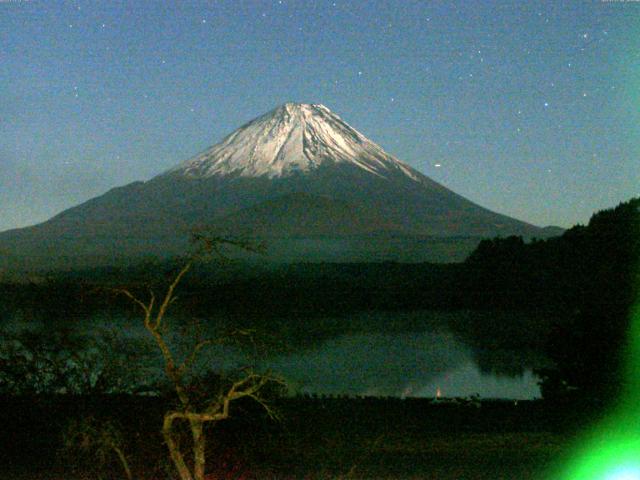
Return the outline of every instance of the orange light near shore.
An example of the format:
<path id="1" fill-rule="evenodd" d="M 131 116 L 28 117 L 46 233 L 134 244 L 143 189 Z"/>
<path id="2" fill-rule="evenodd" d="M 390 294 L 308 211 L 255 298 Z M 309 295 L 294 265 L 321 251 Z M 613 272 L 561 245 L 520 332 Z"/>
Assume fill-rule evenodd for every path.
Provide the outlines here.
<path id="1" fill-rule="evenodd" d="M 441 392 L 440 387 L 437 387 L 436 392 L 436 399 L 440 399 L 441 397 Z"/>

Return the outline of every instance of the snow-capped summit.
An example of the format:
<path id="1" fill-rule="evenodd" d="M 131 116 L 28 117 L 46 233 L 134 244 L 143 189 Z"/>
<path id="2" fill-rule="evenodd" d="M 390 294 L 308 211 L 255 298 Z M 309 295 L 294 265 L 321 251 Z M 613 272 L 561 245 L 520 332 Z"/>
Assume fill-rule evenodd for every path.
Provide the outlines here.
<path id="1" fill-rule="evenodd" d="M 244 125 L 210 148 L 167 172 L 173 174 L 178 173 L 191 178 L 203 178 L 221 175 L 276 178 L 289 176 L 297 172 L 308 172 L 324 165 L 332 165 L 344 162 L 349 163 L 380 177 L 385 177 L 392 172 L 401 172 L 415 180 L 419 176 L 409 166 L 388 154 L 379 146 L 349 125 L 322 104 L 310 104 L 286 103 Z"/>

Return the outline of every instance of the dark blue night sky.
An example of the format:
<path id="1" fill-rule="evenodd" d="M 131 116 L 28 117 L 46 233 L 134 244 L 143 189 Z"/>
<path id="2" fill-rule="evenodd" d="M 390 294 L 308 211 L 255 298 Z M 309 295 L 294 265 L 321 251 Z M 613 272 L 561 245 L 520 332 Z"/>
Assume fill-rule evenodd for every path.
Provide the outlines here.
<path id="1" fill-rule="evenodd" d="M 337 1 L 76 1 L 0 0 L 0 230 L 35 223 L 117 185 L 149 178 L 213 144 L 240 125 L 286 101 L 322 103 L 388 151 L 449 188 L 486 207 L 540 225 L 585 223 L 594 210 L 612 206 L 640 192 L 640 1 L 513 2 Z"/>

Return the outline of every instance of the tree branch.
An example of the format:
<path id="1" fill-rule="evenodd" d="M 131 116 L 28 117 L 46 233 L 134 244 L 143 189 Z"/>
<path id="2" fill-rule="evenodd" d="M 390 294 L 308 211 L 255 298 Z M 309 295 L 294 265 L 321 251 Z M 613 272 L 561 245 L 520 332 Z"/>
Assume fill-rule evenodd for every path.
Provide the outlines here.
<path id="1" fill-rule="evenodd" d="M 201 350 L 206 346 L 214 344 L 214 341 L 210 340 L 204 340 L 197 343 L 194 347 L 189 355 L 182 363 L 177 369 L 177 373 L 182 377 L 189 370 L 195 361 L 200 350 Z"/>
<path id="2" fill-rule="evenodd" d="M 168 288 L 155 320 L 154 328 L 157 329 L 159 328 L 161 324 L 167 309 L 172 302 L 174 298 L 174 291 L 177 286 L 186 273 L 190 270 L 193 264 L 193 258 L 186 263 L 176 276 L 173 281 Z"/>

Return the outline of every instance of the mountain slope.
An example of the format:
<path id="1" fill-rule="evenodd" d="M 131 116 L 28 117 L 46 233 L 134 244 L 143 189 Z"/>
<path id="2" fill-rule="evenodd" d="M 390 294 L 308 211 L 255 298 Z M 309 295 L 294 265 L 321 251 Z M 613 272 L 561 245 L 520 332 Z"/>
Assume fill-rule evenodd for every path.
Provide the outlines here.
<path id="1" fill-rule="evenodd" d="M 113 189 L 101 196 L 67 210 L 47 221 L 33 227 L 0 233 L 0 248 L 12 257 L 34 264 L 43 264 L 61 257 L 63 262 L 106 263 L 147 255 L 172 255 L 184 252 L 190 232 L 195 228 L 212 228 L 233 234 L 268 239 L 271 245 L 284 244 L 272 258 L 285 260 L 292 241 L 323 237 L 330 255 L 324 255 L 322 243 L 314 243 L 314 260 L 334 259 L 336 239 L 358 238 L 341 260 L 369 258 L 375 250 L 375 259 L 385 259 L 386 244 L 381 238 L 395 237 L 393 259 L 404 251 L 400 238 L 412 239 L 414 247 L 406 249 L 405 261 L 431 260 L 427 237 L 451 244 L 451 237 L 464 238 L 465 252 L 482 238 L 499 235 L 548 236 L 545 230 L 483 208 L 440 185 L 387 153 L 322 105 L 285 104 L 243 126 L 209 149 L 146 182 L 139 182 Z M 437 260 L 461 259 L 463 252 Z M 377 240 L 367 246 L 368 236 Z"/>

